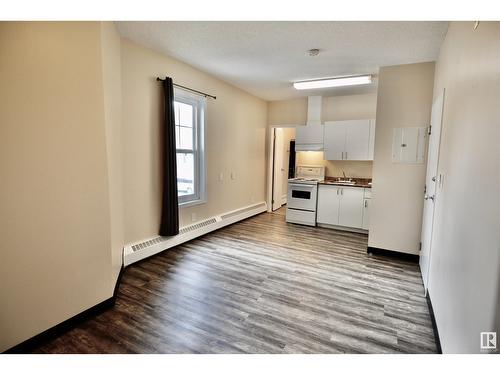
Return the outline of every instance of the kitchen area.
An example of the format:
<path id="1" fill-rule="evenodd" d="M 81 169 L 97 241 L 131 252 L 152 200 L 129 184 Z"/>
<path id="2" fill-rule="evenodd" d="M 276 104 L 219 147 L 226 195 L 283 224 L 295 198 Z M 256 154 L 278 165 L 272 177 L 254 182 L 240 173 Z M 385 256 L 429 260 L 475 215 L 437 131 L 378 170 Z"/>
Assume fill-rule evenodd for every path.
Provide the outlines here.
<path id="1" fill-rule="evenodd" d="M 324 98 L 320 96 L 309 96 L 307 100 L 307 118 L 306 125 L 286 128 L 277 132 L 278 145 L 283 149 L 282 161 L 288 173 L 286 188 L 286 222 L 311 226 L 316 226 L 362 233 L 369 233 L 369 214 L 371 194 L 371 171 L 374 151 L 375 125 L 374 113 L 372 118 L 357 118 L 333 121 L 322 121 L 323 102 Z M 275 149 L 275 155 L 280 153 Z"/>

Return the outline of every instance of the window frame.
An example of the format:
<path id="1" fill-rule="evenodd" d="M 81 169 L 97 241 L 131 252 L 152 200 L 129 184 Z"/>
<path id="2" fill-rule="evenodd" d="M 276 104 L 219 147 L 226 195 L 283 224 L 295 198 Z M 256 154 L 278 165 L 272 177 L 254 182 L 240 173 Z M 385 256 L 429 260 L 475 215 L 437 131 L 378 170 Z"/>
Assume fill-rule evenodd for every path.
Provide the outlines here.
<path id="1" fill-rule="evenodd" d="M 204 130 L 205 126 L 206 98 L 178 88 L 174 88 L 174 102 L 179 102 L 193 106 L 193 150 L 178 148 L 176 142 L 176 162 L 177 160 L 177 154 L 193 154 L 194 168 L 194 190 L 193 194 L 178 196 L 178 203 L 180 207 L 184 207 L 206 203 L 206 180 L 205 157 L 205 149 L 204 144 L 205 134 Z M 176 133 L 177 131 L 177 125 L 174 124 Z"/>

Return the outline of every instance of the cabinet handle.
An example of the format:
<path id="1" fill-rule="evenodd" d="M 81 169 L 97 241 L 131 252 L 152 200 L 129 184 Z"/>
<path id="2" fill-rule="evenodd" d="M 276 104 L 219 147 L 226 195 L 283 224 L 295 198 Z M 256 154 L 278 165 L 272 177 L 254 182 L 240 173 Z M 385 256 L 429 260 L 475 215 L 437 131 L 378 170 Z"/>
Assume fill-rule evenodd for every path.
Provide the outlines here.
<path id="1" fill-rule="evenodd" d="M 369 201 L 365 200 L 364 206 L 366 209 L 367 206 L 367 202 Z"/>
<path id="2" fill-rule="evenodd" d="M 337 195 L 339 195 L 339 189 L 337 187 Z"/>
<path id="3" fill-rule="evenodd" d="M 348 158 L 347 154 L 348 155 L 347 151 L 346 150 L 345 155 L 345 160 L 349 159 Z"/>
<path id="4" fill-rule="evenodd" d="M 343 195 L 343 187 L 341 190 L 341 195 Z"/>

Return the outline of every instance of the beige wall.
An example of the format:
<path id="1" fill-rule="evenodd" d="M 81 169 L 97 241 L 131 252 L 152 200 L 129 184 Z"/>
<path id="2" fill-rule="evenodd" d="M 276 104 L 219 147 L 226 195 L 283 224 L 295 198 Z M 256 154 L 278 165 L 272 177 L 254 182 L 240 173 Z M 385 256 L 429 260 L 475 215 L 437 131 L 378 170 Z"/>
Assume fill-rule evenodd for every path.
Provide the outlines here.
<path id="1" fill-rule="evenodd" d="M 105 132 L 105 121 L 101 61 L 101 33 L 100 23 L 9 23 L 0 23 L 0 125 L 0 235 L 2 239 L 0 269 L 0 352 L 53 326 L 110 297 L 111 289 L 110 219 Z"/>
<path id="2" fill-rule="evenodd" d="M 155 80 L 157 76 L 171 76 L 177 83 L 216 95 L 217 100 L 207 99 L 206 133 L 205 138 L 207 177 L 207 203 L 180 209 L 181 226 L 191 223 L 193 213 L 198 220 L 265 200 L 265 144 L 267 117 L 267 106 L 266 102 L 174 59 L 137 45 L 124 39 L 122 45 L 123 140 L 124 154 L 124 217 L 125 243 L 149 238 L 158 234 L 161 203 L 161 187 L 160 140 L 159 136 L 162 99 L 161 85 Z M 225 176 L 221 183 L 218 178 L 221 172 Z M 230 174 L 233 170 L 236 180 L 231 180 Z"/>
<path id="3" fill-rule="evenodd" d="M 414 165 L 391 163 L 393 128 L 402 127 L 422 127 L 429 126 L 433 91 L 434 69 L 434 62 L 424 63 L 393 66 L 381 68 L 379 74 L 374 160 L 373 165 L 373 176 L 372 199 L 370 213 L 370 223 L 369 246 L 408 253 L 418 254 L 420 241 L 426 164 Z"/>
<path id="4" fill-rule="evenodd" d="M 340 96 L 324 97 L 322 104 L 322 121 L 334 121 L 358 119 L 366 119 L 375 118 L 376 114 L 377 98 L 377 93 L 371 93 L 367 94 L 350 95 Z"/>
<path id="5" fill-rule="evenodd" d="M 371 118 L 375 118 L 376 114 L 377 97 L 376 93 L 339 96 L 323 97 L 322 108 L 322 121 L 332 121 Z M 325 166 L 326 175 L 333 177 L 342 176 L 342 169 L 350 177 L 372 177 L 372 161 L 333 161 L 323 160 L 323 152 L 297 152 L 297 163 L 305 165 L 321 165 Z M 275 101 L 269 102 L 268 109 L 268 117 L 270 125 L 284 124 L 299 125 L 305 124 L 307 119 L 307 98 L 300 98 L 291 100 Z"/>
<path id="6" fill-rule="evenodd" d="M 343 176 L 342 171 L 344 171 L 347 177 L 370 178 L 372 177 L 372 161 L 337 161 L 323 160 L 323 151 L 317 151 L 313 152 L 307 151 L 308 152 L 301 151 L 303 152 L 297 152 L 296 160 L 298 165 L 318 165 L 325 166 L 325 175 L 331 177 L 338 177 Z"/>
<path id="7" fill-rule="evenodd" d="M 108 179 L 109 185 L 110 215 L 112 275 L 113 286 L 116 281 L 122 265 L 122 252 L 124 243 L 123 222 L 123 199 L 122 188 L 123 180 L 122 171 L 123 151 L 122 147 L 121 98 L 121 40 L 114 24 L 110 22 L 101 22 L 101 44 L 105 123 Z"/>
<path id="8" fill-rule="evenodd" d="M 294 99 L 268 102 L 268 123 L 271 125 L 305 125 L 307 118 L 307 98 Z"/>
<path id="9" fill-rule="evenodd" d="M 442 46 L 436 68 L 435 94 L 445 89 L 445 99 L 438 173 L 444 176 L 443 185 L 437 196 L 429 281 L 429 292 L 432 299 L 443 351 L 447 353 L 480 353 L 479 336 L 482 331 L 500 331 L 500 203 L 499 191 L 500 181 L 500 153 L 498 145 L 500 138 L 500 22 L 481 22 L 477 30 L 473 29 L 474 22 L 452 22 Z"/>

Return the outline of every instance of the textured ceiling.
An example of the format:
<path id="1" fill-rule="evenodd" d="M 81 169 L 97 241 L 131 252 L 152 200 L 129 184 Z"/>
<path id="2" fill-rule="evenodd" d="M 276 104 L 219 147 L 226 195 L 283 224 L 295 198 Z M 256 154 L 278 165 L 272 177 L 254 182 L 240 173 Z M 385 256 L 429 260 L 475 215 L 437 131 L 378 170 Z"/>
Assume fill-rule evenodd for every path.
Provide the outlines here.
<path id="1" fill-rule="evenodd" d="M 135 42 L 183 61 L 266 100 L 276 100 L 311 95 L 336 95 L 376 91 L 376 81 L 370 86 L 331 89 L 319 91 L 315 90 L 297 91 L 291 86 L 294 81 L 342 75 L 353 75 L 369 73 L 376 74 L 381 66 L 431 61 L 435 61 L 448 26 L 446 22 L 195 22 L 117 22 L 118 30 L 122 36 Z M 320 48 L 320 55 L 313 57 L 308 56 L 307 49 Z"/>

